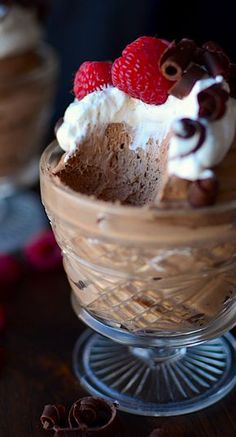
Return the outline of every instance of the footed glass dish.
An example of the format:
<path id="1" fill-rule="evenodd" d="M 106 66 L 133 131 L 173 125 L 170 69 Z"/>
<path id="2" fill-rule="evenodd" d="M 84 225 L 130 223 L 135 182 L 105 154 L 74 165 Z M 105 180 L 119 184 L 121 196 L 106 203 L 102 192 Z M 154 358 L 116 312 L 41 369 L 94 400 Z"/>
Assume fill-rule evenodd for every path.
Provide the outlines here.
<path id="1" fill-rule="evenodd" d="M 74 370 L 81 383 L 90 393 L 118 401 L 122 410 L 140 415 L 161 416 L 182 414 L 199 410 L 216 402 L 228 393 L 236 385 L 236 343 L 234 337 L 227 332 L 234 326 L 236 319 L 236 238 L 235 220 L 236 216 L 236 201 L 201 209 L 175 209 L 163 210 L 153 207 L 122 206 L 73 192 L 52 175 L 52 171 L 62 153 L 54 142 L 45 151 L 41 160 L 41 190 L 43 202 L 58 242 L 63 251 L 64 265 L 72 291 L 72 305 L 78 317 L 97 333 L 87 330 L 79 339 L 75 347 L 73 357 Z"/>

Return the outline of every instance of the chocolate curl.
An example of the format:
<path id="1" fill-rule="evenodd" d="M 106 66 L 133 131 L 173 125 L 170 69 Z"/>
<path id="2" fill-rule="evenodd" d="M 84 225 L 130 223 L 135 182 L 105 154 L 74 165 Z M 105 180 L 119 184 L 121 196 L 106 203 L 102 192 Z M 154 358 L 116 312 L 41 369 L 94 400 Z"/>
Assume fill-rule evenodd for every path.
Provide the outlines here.
<path id="1" fill-rule="evenodd" d="M 214 121 L 222 118 L 226 110 L 226 101 L 228 100 L 229 96 L 228 92 L 222 88 L 222 84 L 215 84 L 203 90 L 199 93 L 197 97 L 199 106 L 199 111 L 198 113 L 199 117 L 203 117 L 210 121 Z"/>
<path id="2" fill-rule="evenodd" d="M 197 47 L 194 41 L 187 39 L 182 39 L 179 43 L 173 42 L 170 45 L 164 52 L 161 57 L 159 66 L 162 73 L 164 77 L 171 81 L 176 81 L 181 78 L 183 73 L 187 67 L 193 59 L 195 51 Z"/>
<path id="3" fill-rule="evenodd" d="M 228 83 L 230 88 L 230 96 L 234 98 L 236 98 L 236 64 L 231 64 L 230 67 Z"/>
<path id="4" fill-rule="evenodd" d="M 224 52 L 222 48 L 215 43 L 211 41 L 205 43 L 202 47 L 204 51 L 202 56 L 204 64 L 206 67 L 209 74 L 215 77 L 218 75 L 222 75 L 224 78 L 228 78 L 230 69 L 230 61 L 228 57 Z"/>
<path id="5" fill-rule="evenodd" d="M 68 418 L 69 424 L 72 429 L 78 427 L 82 430 L 87 432 L 89 436 L 113 437 L 117 434 L 118 430 L 117 409 L 115 405 L 108 402 L 101 398 L 93 397 L 86 397 L 79 400 L 73 404 L 70 410 Z"/>
<path id="6" fill-rule="evenodd" d="M 184 73 L 182 77 L 169 89 L 168 93 L 173 96 L 177 98 L 182 99 L 188 95 L 191 91 L 196 82 L 201 79 L 206 75 L 206 71 L 203 68 L 196 64 L 191 64 Z"/>
<path id="7" fill-rule="evenodd" d="M 217 178 L 214 175 L 213 177 L 195 181 L 190 184 L 188 192 L 188 201 L 191 206 L 196 208 L 199 207 L 204 207 L 212 205 L 215 203 L 219 189 L 219 183 Z"/>
<path id="8" fill-rule="evenodd" d="M 64 423 L 65 419 L 65 408 L 61 405 L 46 405 L 40 418 L 42 425 L 45 430 L 50 430 L 54 429 L 55 431 L 55 428 L 60 426 Z"/>
<path id="9" fill-rule="evenodd" d="M 205 140 L 206 134 L 206 129 L 204 125 L 197 120 L 186 118 L 177 121 L 173 126 L 173 131 L 176 136 L 184 140 L 188 140 L 192 139 L 191 149 L 186 152 L 182 154 L 178 155 L 178 158 L 183 158 L 195 152 L 201 147 Z M 175 157 L 171 158 L 174 159 Z"/>

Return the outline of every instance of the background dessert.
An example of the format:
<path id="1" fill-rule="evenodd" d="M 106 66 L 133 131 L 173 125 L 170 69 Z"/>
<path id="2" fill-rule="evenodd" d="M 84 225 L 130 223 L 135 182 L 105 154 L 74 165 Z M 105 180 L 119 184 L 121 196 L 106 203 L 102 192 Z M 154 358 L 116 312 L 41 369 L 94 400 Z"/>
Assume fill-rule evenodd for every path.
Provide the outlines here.
<path id="1" fill-rule="evenodd" d="M 37 155 L 40 151 L 46 132 L 50 115 L 50 108 L 54 94 L 57 63 L 54 51 L 42 42 L 42 26 L 38 18 L 38 13 L 43 11 L 42 7 L 46 5 L 46 2 L 0 1 L 0 37 L 1 41 L 0 54 L 0 114 L 0 173 L 1 183 L 8 182 L 16 182 L 19 177 L 23 175 L 35 161 Z"/>

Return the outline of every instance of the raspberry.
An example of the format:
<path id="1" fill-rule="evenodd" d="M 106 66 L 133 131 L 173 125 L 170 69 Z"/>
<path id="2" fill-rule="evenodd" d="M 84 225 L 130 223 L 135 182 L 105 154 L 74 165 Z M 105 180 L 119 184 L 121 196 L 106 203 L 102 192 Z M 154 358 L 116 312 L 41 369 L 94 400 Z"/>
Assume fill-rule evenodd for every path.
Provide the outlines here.
<path id="1" fill-rule="evenodd" d="M 16 284 L 21 278 L 22 273 L 22 269 L 19 262 L 13 257 L 10 255 L 4 254 L 0 254 L 0 288 L 5 285 L 12 284 Z"/>
<path id="2" fill-rule="evenodd" d="M 74 93 L 77 99 L 80 100 L 88 94 L 94 91 L 102 88 L 112 84 L 111 74 L 112 62 L 88 61 L 82 64 L 78 70 L 75 76 L 74 83 Z"/>
<path id="3" fill-rule="evenodd" d="M 128 94 L 132 97 L 137 98 L 148 104 L 161 104 L 165 102 L 168 96 L 168 89 L 173 86 L 173 82 L 167 80 L 162 74 L 159 69 L 159 61 L 162 54 L 165 51 L 169 44 L 167 41 L 151 37 L 142 36 L 127 46 L 122 52 L 122 56 L 114 61 L 112 68 L 112 77 L 113 85 Z"/>
<path id="4" fill-rule="evenodd" d="M 56 269 L 61 266 L 62 260 L 60 248 L 58 246 L 52 231 L 50 230 L 46 230 L 35 236 L 28 242 L 24 250 L 25 257 L 31 265 L 34 268 L 39 271 L 50 271 Z"/>

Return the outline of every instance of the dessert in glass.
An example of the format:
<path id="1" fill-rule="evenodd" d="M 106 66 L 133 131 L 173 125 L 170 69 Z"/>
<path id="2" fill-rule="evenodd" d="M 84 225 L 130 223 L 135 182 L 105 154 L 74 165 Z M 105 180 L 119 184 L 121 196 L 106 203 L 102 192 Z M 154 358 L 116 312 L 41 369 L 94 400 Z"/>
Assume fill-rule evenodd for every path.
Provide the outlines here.
<path id="1" fill-rule="evenodd" d="M 46 135 L 51 112 L 50 111 L 54 92 L 57 67 L 57 60 L 53 50 L 42 41 L 42 27 L 38 17 L 38 13 L 43 5 L 40 1 L 29 2 L 13 1 L 0 1 L 0 115 L 0 204 L 1 236 L 0 251 L 5 252 L 17 248 L 24 237 L 29 234 L 31 228 L 41 226 L 43 219 L 38 203 L 32 194 L 20 192 L 20 188 L 27 186 L 35 182 L 38 176 L 38 162 L 43 143 L 46 139 Z"/>
<path id="2" fill-rule="evenodd" d="M 152 37 L 141 37 L 127 46 L 115 62 L 84 62 L 76 74 L 74 87 L 75 99 L 56 128 L 57 140 L 46 149 L 41 158 L 41 190 L 43 202 L 59 245 L 63 250 L 64 265 L 72 291 L 72 305 L 78 317 L 97 333 L 88 330 L 78 339 L 73 356 L 74 370 L 81 383 L 90 393 L 118 401 L 121 410 L 143 415 L 175 415 L 196 411 L 212 404 L 227 394 L 236 385 L 236 341 L 228 332 L 236 322 L 236 280 L 235 267 L 236 229 L 236 186 L 234 175 L 236 160 L 236 131 L 235 68 L 221 48 L 211 41 L 199 47 L 190 39 L 172 43 Z"/>

